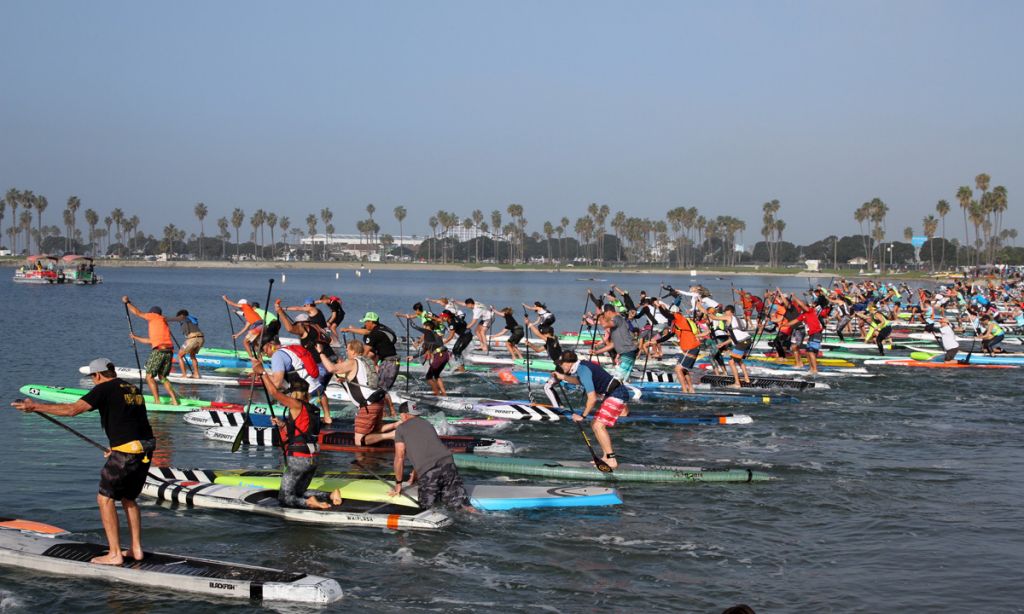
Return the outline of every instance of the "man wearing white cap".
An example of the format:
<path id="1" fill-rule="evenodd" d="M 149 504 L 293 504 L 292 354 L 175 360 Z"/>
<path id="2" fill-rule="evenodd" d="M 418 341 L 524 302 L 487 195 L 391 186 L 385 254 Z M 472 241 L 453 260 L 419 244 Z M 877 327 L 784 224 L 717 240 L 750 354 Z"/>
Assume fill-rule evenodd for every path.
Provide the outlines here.
<path id="1" fill-rule="evenodd" d="M 99 410 L 101 424 L 108 438 L 110 449 L 106 455 L 106 462 L 101 471 L 97 500 L 109 547 L 107 554 L 93 558 L 92 563 L 121 566 L 126 558 L 142 561 L 141 520 L 139 509 L 135 501 L 144 485 L 155 446 L 155 438 L 147 416 L 144 398 L 137 387 L 117 377 L 114 364 L 107 358 L 98 358 L 90 362 L 88 371 L 95 387 L 74 403 L 56 404 L 42 404 L 30 399 L 15 402 L 11 405 L 22 412 L 36 412 L 69 417 L 93 410 Z M 131 536 L 131 548 L 121 551 L 119 528 L 116 501 L 122 502 Z"/>

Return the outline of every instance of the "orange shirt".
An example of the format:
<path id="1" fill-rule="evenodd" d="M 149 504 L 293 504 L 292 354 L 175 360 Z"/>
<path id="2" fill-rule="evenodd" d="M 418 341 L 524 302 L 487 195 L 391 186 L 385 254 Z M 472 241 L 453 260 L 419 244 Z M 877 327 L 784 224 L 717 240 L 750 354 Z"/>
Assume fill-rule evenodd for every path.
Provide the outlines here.
<path id="1" fill-rule="evenodd" d="M 148 323 L 148 335 L 151 345 L 154 349 L 161 348 L 173 348 L 171 333 L 165 318 L 161 314 L 147 313 L 143 313 L 142 317 L 146 319 Z"/>
<path id="2" fill-rule="evenodd" d="M 255 309 L 248 304 L 242 304 L 240 307 L 247 324 L 255 324 L 260 323 L 264 320 L 255 310 Z"/>
<path id="3" fill-rule="evenodd" d="M 672 321 L 673 330 L 678 339 L 680 349 L 686 352 L 700 347 L 700 341 L 696 335 L 697 327 L 692 321 L 681 314 L 677 313 L 673 317 L 673 323 Z"/>

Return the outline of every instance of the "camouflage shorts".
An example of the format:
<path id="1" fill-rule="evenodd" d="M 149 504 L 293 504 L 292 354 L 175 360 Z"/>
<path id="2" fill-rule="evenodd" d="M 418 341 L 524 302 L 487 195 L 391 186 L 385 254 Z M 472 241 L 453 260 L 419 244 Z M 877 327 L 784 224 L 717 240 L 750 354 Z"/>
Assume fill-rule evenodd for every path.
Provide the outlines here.
<path id="1" fill-rule="evenodd" d="M 449 508 L 457 508 L 470 505 L 469 499 L 464 486 L 462 479 L 453 463 L 447 463 L 429 470 L 417 478 L 418 492 L 418 503 L 424 509 L 428 509 L 437 505 Z"/>
<path id="2" fill-rule="evenodd" d="M 159 380 L 165 379 L 172 369 L 173 361 L 173 352 L 170 350 L 153 350 L 148 357 L 145 366 L 146 373 Z"/>

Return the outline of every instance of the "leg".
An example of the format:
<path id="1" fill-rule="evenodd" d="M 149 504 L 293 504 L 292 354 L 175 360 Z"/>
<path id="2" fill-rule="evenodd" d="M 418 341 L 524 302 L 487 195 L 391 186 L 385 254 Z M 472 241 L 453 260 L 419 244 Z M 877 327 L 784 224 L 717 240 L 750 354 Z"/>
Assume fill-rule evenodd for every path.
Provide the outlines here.
<path id="1" fill-rule="evenodd" d="M 614 454 L 611 439 L 606 426 L 595 419 L 592 424 L 592 431 L 603 453 L 603 460 L 614 469 L 618 464 L 617 460 L 609 455 Z"/>
<path id="2" fill-rule="evenodd" d="M 181 372 L 182 377 L 188 377 L 188 372 L 185 363 L 184 359 L 185 355 L 185 348 L 181 347 L 177 355 L 177 361 L 179 365 Z M 194 356 L 193 358 L 193 364 L 194 362 Z"/>
<path id="3" fill-rule="evenodd" d="M 144 554 L 141 541 L 141 516 L 139 508 L 135 500 L 123 499 L 121 503 L 124 510 L 131 537 L 131 549 L 127 552 L 137 561 L 142 561 Z"/>
<path id="4" fill-rule="evenodd" d="M 319 397 L 321 410 L 322 410 L 322 422 L 327 425 L 332 424 L 332 419 L 330 411 L 329 402 L 326 392 L 322 392 Z"/>
<path id="5" fill-rule="evenodd" d="M 170 397 L 172 405 L 178 405 L 179 403 L 177 396 L 172 386 L 170 381 L 165 376 L 162 380 L 162 384 Z"/>
<path id="6" fill-rule="evenodd" d="M 198 350 L 197 350 L 189 354 L 194 379 L 199 379 L 200 377 L 198 362 L 197 357 Z"/>
<path id="7" fill-rule="evenodd" d="M 98 493 L 97 498 L 102 523 L 108 543 L 109 550 L 106 555 L 95 557 L 91 560 L 92 563 L 118 566 L 123 564 L 123 556 L 121 550 L 119 535 L 119 526 L 115 500 Z"/>
<path id="8" fill-rule="evenodd" d="M 151 393 L 153 400 L 158 403 L 160 399 L 159 393 L 155 377 L 152 374 L 148 373 L 146 375 L 146 381 Z"/>

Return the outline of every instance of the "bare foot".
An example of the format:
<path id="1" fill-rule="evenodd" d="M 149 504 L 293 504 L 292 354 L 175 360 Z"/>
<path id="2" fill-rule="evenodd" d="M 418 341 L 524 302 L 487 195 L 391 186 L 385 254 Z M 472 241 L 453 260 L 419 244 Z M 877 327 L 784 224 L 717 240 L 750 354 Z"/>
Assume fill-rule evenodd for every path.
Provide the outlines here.
<path id="1" fill-rule="evenodd" d="M 138 553 L 126 549 L 122 551 L 122 558 L 126 560 L 131 559 L 137 561 L 142 561 L 144 557 L 144 554 L 142 550 L 139 550 Z"/>
<path id="2" fill-rule="evenodd" d="M 738 383 L 736 383 L 728 386 L 728 387 L 736 389 L 740 389 L 741 387 L 742 386 Z"/>
<path id="3" fill-rule="evenodd" d="M 336 506 L 340 506 L 343 503 L 344 499 L 340 496 L 340 492 L 337 490 L 331 492 L 330 497 L 331 503 Z"/>
<path id="4" fill-rule="evenodd" d="M 90 562 L 94 564 L 116 566 L 121 566 L 124 562 L 123 555 L 119 552 L 110 552 L 108 554 L 92 558 Z"/>
<path id="5" fill-rule="evenodd" d="M 613 458 L 611 458 L 603 457 L 602 459 L 606 463 L 613 469 L 617 468 L 618 467 L 618 463 L 617 459 Z"/>
<path id="6" fill-rule="evenodd" d="M 314 496 L 311 496 L 306 499 L 306 504 L 309 509 L 325 510 L 330 508 L 331 506 L 329 503 L 323 502 L 318 499 Z"/>

